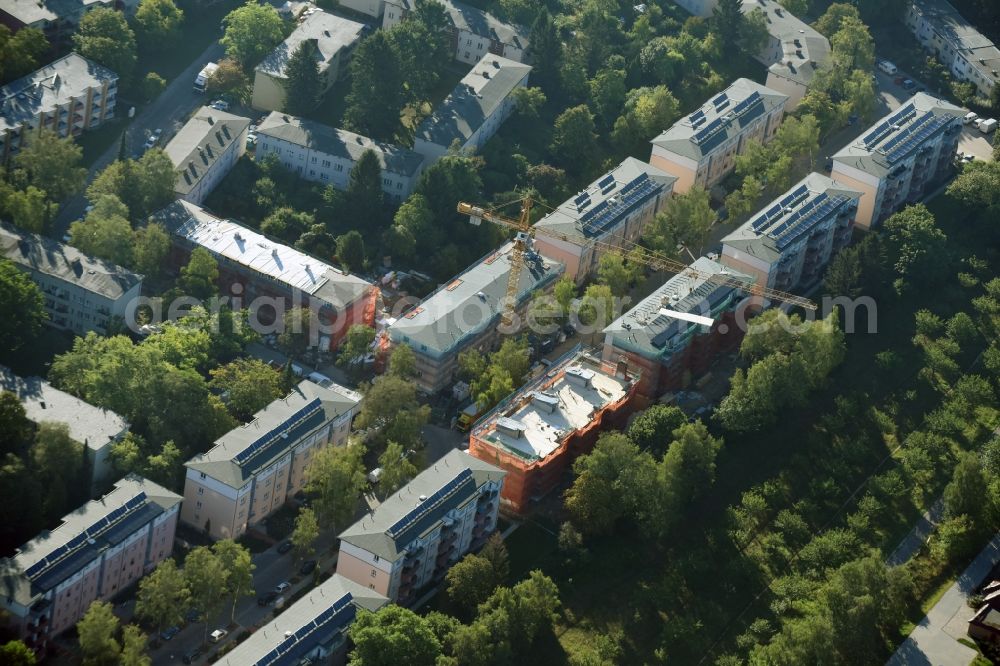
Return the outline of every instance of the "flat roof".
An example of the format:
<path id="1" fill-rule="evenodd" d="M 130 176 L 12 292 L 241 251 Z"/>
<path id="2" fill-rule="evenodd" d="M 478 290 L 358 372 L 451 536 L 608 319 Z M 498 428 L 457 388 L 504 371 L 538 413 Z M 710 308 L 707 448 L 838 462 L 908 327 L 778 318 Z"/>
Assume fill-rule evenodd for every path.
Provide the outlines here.
<path id="1" fill-rule="evenodd" d="M 357 162 L 365 151 L 370 150 L 376 154 L 383 170 L 411 177 L 419 171 L 423 162 L 423 156 L 413 151 L 387 143 L 379 142 L 356 133 L 322 124 L 314 121 L 275 111 L 270 113 L 257 130 L 258 136 L 269 136 L 313 150 Z"/>
<path id="2" fill-rule="evenodd" d="M 370 291 L 372 284 L 361 278 L 342 271 L 298 250 L 271 239 L 249 228 L 232 221 L 219 218 L 193 203 L 178 200 L 153 215 L 169 232 L 196 246 L 203 247 L 213 254 L 243 266 L 291 289 L 298 289 L 342 310 Z"/>
<path id="3" fill-rule="evenodd" d="M 311 40 L 316 44 L 315 58 L 321 73 L 325 71 L 339 51 L 353 47 L 360 39 L 364 28 L 364 24 L 319 10 L 308 15 L 283 42 L 279 45 L 256 67 L 256 71 L 278 78 L 283 78 L 285 68 L 291 57 L 301 44 Z"/>
<path id="4" fill-rule="evenodd" d="M 515 453 L 530 461 L 543 459 L 558 449 L 561 443 L 574 432 L 591 424 L 594 415 L 607 406 L 625 397 L 629 389 L 625 382 L 601 371 L 599 363 L 582 353 L 570 355 L 535 381 L 530 382 L 505 399 L 500 409 L 493 412 L 475 428 L 479 438 Z"/>
<path id="5" fill-rule="evenodd" d="M 654 145 L 662 147 L 672 152 L 698 161 L 727 140 L 739 136 L 748 125 L 786 103 L 788 96 L 746 78 L 738 78 L 724 91 L 714 96 L 694 112 L 684 117 L 651 141 Z"/>
<path id="6" fill-rule="evenodd" d="M 673 184 L 677 178 L 647 163 L 632 157 L 627 157 L 624 161 L 576 195 L 563 202 L 558 208 L 541 219 L 535 226 L 552 230 L 583 244 L 590 240 L 611 233 L 627 215 L 650 200 L 671 192 Z"/>
<path id="7" fill-rule="evenodd" d="M 413 540 L 432 529 L 453 509 L 460 507 L 477 496 L 479 488 L 487 482 L 502 479 L 506 472 L 463 451 L 453 449 L 443 457 L 361 519 L 338 535 L 340 539 L 391 561 L 399 559 L 405 555 L 405 549 Z"/>
<path id="8" fill-rule="evenodd" d="M 4 571 L 0 596 L 10 597 L 23 605 L 28 605 L 35 596 L 53 588 L 101 556 L 105 549 L 123 542 L 137 530 L 165 511 L 179 504 L 182 497 L 140 476 L 131 474 L 116 482 L 113 490 L 99 499 L 90 501 L 75 511 L 63 517 L 61 524 L 53 530 L 44 532 L 18 549 L 15 555 L 0 562 L 0 570 Z"/>
<path id="9" fill-rule="evenodd" d="M 174 191 L 182 195 L 187 194 L 197 185 L 233 142 L 240 140 L 250 123 L 250 119 L 211 108 L 204 105 L 195 113 L 165 147 L 164 151 L 179 171 L 175 183 Z"/>
<path id="10" fill-rule="evenodd" d="M 130 291 L 143 280 L 142 276 L 127 269 L 99 258 L 84 254 L 75 248 L 44 236 L 27 232 L 0 221 L 0 256 L 10 260 L 22 268 L 59 279 L 114 301 Z"/>
<path id="11" fill-rule="evenodd" d="M 243 642 L 216 662 L 228 666 L 262 666 L 296 665 L 316 647 L 328 645 L 339 638 L 355 618 L 358 608 L 374 612 L 389 602 L 386 597 L 339 574 L 334 574 L 254 632 Z"/>
<path id="12" fill-rule="evenodd" d="M 671 277 L 660 287 L 604 329 L 605 336 L 611 336 L 616 346 L 630 348 L 650 358 L 656 358 L 670 354 L 674 345 L 691 331 L 706 330 L 703 325 L 672 315 L 668 311 L 706 316 L 710 316 L 725 301 L 737 295 L 738 289 L 733 286 L 712 281 L 709 276 L 719 274 L 751 284 L 754 279 L 706 257 L 700 257 L 685 270 Z"/>
<path id="13" fill-rule="evenodd" d="M 35 423 L 49 422 L 66 424 L 71 438 L 95 451 L 100 451 L 110 442 L 115 441 L 128 430 L 129 424 L 124 418 L 109 410 L 94 406 L 54 387 L 48 381 L 36 376 L 22 378 L 5 366 L 0 365 L 0 390 L 11 392 L 19 398 L 29 420 Z"/>
<path id="14" fill-rule="evenodd" d="M 436 107 L 432 114 L 423 120 L 415 131 L 415 137 L 448 148 L 456 139 L 463 143 L 469 139 L 496 110 L 530 72 L 530 66 L 493 54 L 486 54 L 466 75 L 444 101 Z"/>
<path id="15" fill-rule="evenodd" d="M 780 61 L 772 64 L 768 69 L 773 73 L 808 86 L 818 70 L 827 68 L 831 62 L 831 48 L 828 39 L 783 7 L 777 0 L 743 0 L 742 10 L 746 15 L 758 8 L 766 15 L 768 33 L 780 42 L 782 50 L 782 57 Z"/>
<path id="16" fill-rule="evenodd" d="M 453 27 L 505 44 L 512 44 L 523 50 L 527 48 L 528 42 L 528 30 L 521 26 L 514 24 L 505 23 L 486 11 L 452 0 L 439 0 L 444 7 Z M 389 3 L 402 7 L 408 11 L 415 11 L 415 0 L 388 0 Z"/>
<path id="17" fill-rule="evenodd" d="M 480 333 L 500 318 L 502 311 L 502 301 L 505 297 L 513 250 L 513 241 L 509 241 L 441 286 L 415 308 L 397 318 L 388 330 L 394 343 L 406 343 L 421 353 L 442 354 L 458 348 L 470 337 Z M 564 265 L 531 251 L 525 255 L 525 264 L 521 272 L 518 293 L 519 304 L 536 289 L 545 286 L 564 272 Z"/>
<path id="18" fill-rule="evenodd" d="M 305 379 L 287 396 L 274 401 L 255 414 L 253 420 L 232 430 L 218 439 L 210 450 L 189 460 L 184 466 L 205 473 L 218 481 L 237 489 L 241 488 L 252 475 L 286 453 L 305 436 L 357 407 L 363 396 L 340 385 L 324 387 Z"/>
<path id="19" fill-rule="evenodd" d="M 101 88 L 105 82 L 116 82 L 119 76 L 111 70 L 73 52 L 35 71 L 0 88 L 0 130 L 19 128 L 42 112 L 50 112 L 57 107 L 69 103 L 72 98 L 82 97 L 90 88 Z"/>
<path id="20" fill-rule="evenodd" d="M 811 229 L 831 216 L 850 206 L 860 198 L 861 193 L 841 185 L 825 175 L 813 172 L 762 209 L 741 226 L 722 239 L 722 243 L 772 263 L 778 260 L 786 248 L 796 241 L 805 237 Z"/>
<path id="21" fill-rule="evenodd" d="M 885 116 L 833 156 L 833 160 L 879 176 L 887 175 L 923 145 L 926 141 L 942 132 L 957 119 L 964 117 L 966 110 L 925 93 L 917 93 L 900 107 Z"/>

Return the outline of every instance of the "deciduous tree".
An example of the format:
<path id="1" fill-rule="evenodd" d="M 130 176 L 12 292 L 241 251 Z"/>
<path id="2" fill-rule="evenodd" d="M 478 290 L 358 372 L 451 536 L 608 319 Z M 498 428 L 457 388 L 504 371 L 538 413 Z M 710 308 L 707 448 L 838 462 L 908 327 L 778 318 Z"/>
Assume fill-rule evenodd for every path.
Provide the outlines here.
<path id="1" fill-rule="evenodd" d="M 361 611 L 347 632 L 355 646 L 350 655 L 349 666 L 397 666 L 404 663 L 413 666 L 434 666 L 441 653 L 441 646 L 426 619 L 403 607 L 391 604 L 375 612 Z"/>
<path id="2" fill-rule="evenodd" d="M 141 0 L 135 14 L 135 22 L 143 48 L 150 50 L 168 48 L 179 38 L 181 27 L 184 22 L 184 14 L 172 0 Z"/>
<path id="3" fill-rule="evenodd" d="M 593 114 L 584 104 L 566 110 L 556 118 L 550 150 L 559 159 L 559 164 L 569 172 L 579 174 L 585 172 L 592 163 L 597 150 L 597 137 Z"/>
<path id="4" fill-rule="evenodd" d="M 83 663 L 88 666 L 116 666 L 119 662 L 122 648 L 116 638 L 120 628 L 119 619 L 113 614 L 111 604 L 100 600 L 96 600 L 91 603 L 86 612 L 77 625 L 80 647 L 84 657 Z"/>
<path id="5" fill-rule="evenodd" d="M 306 469 L 307 491 L 318 495 L 314 505 L 319 519 L 325 527 L 345 527 L 353 517 L 361 494 L 367 484 L 365 469 L 362 459 L 363 447 L 359 446 L 325 447 L 313 457 Z"/>
<path id="6" fill-rule="evenodd" d="M 204 634 L 203 641 L 207 641 L 208 627 L 215 614 L 219 611 L 228 592 L 228 572 L 219 557 L 208 547 L 200 546 L 189 551 L 184 560 L 183 572 L 187 587 L 191 594 L 192 607 L 197 610 L 204 623 Z"/>
<path id="7" fill-rule="evenodd" d="M 111 8 L 98 7 L 83 14 L 73 40 L 75 50 L 85 57 L 95 61 L 115 72 L 121 79 L 127 79 L 131 74 L 136 61 L 136 45 L 134 33 L 128 25 L 123 13 Z"/>
<path id="8" fill-rule="evenodd" d="M 319 535 L 319 524 L 314 511 L 310 508 L 302 508 L 296 517 L 291 538 L 291 542 L 296 552 L 296 558 L 303 559 L 310 557 L 315 551 L 314 544 Z"/>
<path id="9" fill-rule="evenodd" d="M 140 579 L 135 611 L 137 616 L 155 627 L 158 632 L 167 626 L 178 625 L 182 622 L 185 610 L 188 606 L 190 595 L 184 575 L 173 559 L 167 558 L 159 563 L 152 573 Z"/>
<path id="10" fill-rule="evenodd" d="M 25 343 L 35 340 L 40 333 L 43 322 L 47 319 L 42 292 L 26 273 L 17 268 L 12 261 L 0 258 L 0 358 L 9 361 L 13 354 L 22 348 Z"/>
<path id="11" fill-rule="evenodd" d="M 121 666 L 151 666 L 152 661 L 147 652 L 148 637 L 137 625 L 129 624 L 124 627 L 122 637 Z"/>
<path id="12" fill-rule="evenodd" d="M 72 223 L 70 227 L 70 243 L 84 253 L 98 257 L 119 265 L 133 265 L 133 237 L 132 228 L 127 218 L 128 210 L 120 200 L 110 195 L 103 195 L 96 200 L 93 209 L 89 212 L 84 220 Z"/>
<path id="13" fill-rule="evenodd" d="M 381 497 L 387 497 L 415 477 L 418 472 L 417 468 L 410 460 L 406 450 L 398 443 L 389 441 L 385 450 L 379 457 L 378 466 L 383 470 L 378 486 L 378 491 Z"/>
<path id="14" fill-rule="evenodd" d="M 377 140 L 392 141 L 400 127 L 400 116 L 405 100 L 402 72 L 398 66 L 397 51 L 385 31 L 377 31 L 359 45 L 351 60 L 351 89 L 347 97 L 347 108 L 344 114 L 344 121 L 347 128 Z"/>
<path id="15" fill-rule="evenodd" d="M 285 37 L 284 24 L 276 9 L 270 5 L 256 3 L 252 1 L 232 11 L 223 20 L 226 32 L 219 41 L 225 47 L 227 56 L 241 63 L 245 70 L 249 70 L 263 60 Z"/>
<path id="16" fill-rule="evenodd" d="M 37 662 L 35 654 L 22 640 L 10 640 L 0 647 L 0 661 L 9 666 L 34 666 Z"/>
<path id="17" fill-rule="evenodd" d="M 187 264 L 181 268 L 179 282 L 185 293 L 201 300 L 205 300 L 218 293 L 217 284 L 219 277 L 218 263 L 206 249 L 199 247 L 193 250 Z"/>
<path id="18" fill-rule="evenodd" d="M 718 218 L 710 205 L 710 197 L 707 191 L 699 187 L 694 187 L 686 193 L 672 197 L 665 210 L 655 216 L 645 233 L 644 238 L 652 248 L 669 256 L 679 255 L 678 244 L 687 247 L 691 253 L 698 257 L 707 241 L 711 228 Z"/>
<path id="19" fill-rule="evenodd" d="M 233 415 L 244 422 L 249 420 L 253 415 L 281 396 L 283 392 L 281 373 L 259 359 L 237 359 L 227 364 L 210 370 L 211 379 L 209 386 L 227 394 L 226 402 Z"/>
<path id="20" fill-rule="evenodd" d="M 362 235 L 356 230 L 352 230 L 337 238 L 337 257 L 345 270 L 349 272 L 357 272 L 363 268 L 365 259 L 365 248 Z"/>
<path id="21" fill-rule="evenodd" d="M 211 549 L 221 565 L 225 575 L 224 584 L 224 594 L 232 598 L 230 623 L 235 622 L 235 610 L 240 597 L 254 596 L 253 573 L 256 567 L 247 548 L 231 539 L 223 539 L 215 543 Z"/>
<path id="22" fill-rule="evenodd" d="M 81 166 L 82 156 L 82 148 L 70 138 L 60 138 L 54 131 L 44 130 L 37 134 L 33 134 L 27 144 L 14 158 L 15 166 L 24 170 L 28 178 L 28 183 L 48 193 L 52 200 L 58 202 L 80 191 L 85 183 L 86 169 Z"/>

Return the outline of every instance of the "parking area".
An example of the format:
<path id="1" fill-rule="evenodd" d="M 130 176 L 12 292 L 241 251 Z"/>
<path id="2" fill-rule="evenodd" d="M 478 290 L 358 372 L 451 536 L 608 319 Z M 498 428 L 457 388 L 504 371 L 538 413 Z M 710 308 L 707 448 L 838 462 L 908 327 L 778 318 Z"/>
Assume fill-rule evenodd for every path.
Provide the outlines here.
<path id="1" fill-rule="evenodd" d="M 995 135 L 991 134 L 984 135 L 973 125 L 965 125 L 959 139 L 958 151 L 966 155 L 971 154 L 975 160 L 990 161 L 993 159 L 993 152 L 992 141 Z"/>

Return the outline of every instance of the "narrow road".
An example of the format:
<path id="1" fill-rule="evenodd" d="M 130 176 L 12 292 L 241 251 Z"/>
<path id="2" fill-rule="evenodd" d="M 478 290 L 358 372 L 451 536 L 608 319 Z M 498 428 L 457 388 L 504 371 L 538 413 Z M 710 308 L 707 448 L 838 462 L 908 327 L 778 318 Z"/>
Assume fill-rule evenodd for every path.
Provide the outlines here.
<path id="1" fill-rule="evenodd" d="M 939 498 L 920 519 L 911 531 L 900 543 L 890 556 L 886 560 L 888 565 L 895 566 L 903 564 L 916 554 L 921 548 L 942 518 L 944 513 L 944 505 L 943 498 Z"/>

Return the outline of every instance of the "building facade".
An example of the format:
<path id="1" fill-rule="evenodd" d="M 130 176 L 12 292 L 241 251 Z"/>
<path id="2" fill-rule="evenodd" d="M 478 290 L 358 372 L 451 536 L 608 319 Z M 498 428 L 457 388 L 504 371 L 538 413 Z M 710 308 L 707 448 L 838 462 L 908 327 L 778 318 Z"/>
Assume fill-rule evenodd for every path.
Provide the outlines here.
<path id="1" fill-rule="evenodd" d="M 676 178 L 659 169 L 629 156 L 620 164 L 574 197 L 566 201 L 536 224 L 537 233 L 535 243 L 538 252 L 563 263 L 566 268 L 566 275 L 580 283 L 595 274 L 601 257 L 606 251 L 605 245 L 620 247 L 637 241 L 652 218 L 666 207 Z"/>
<path id="2" fill-rule="evenodd" d="M 515 89 L 526 86 L 531 67 L 497 55 L 485 55 L 469 72 L 449 95 L 416 129 L 413 150 L 425 157 L 425 168 L 444 156 L 454 145 L 464 151 L 477 151 L 494 135 L 513 111 L 515 103 L 512 94 Z"/>
<path id="3" fill-rule="evenodd" d="M 442 579 L 450 567 L 464 555 L 481 547 L 496 528 L 505 472 L 462 451 L 452 450 L 364 517 L 339 535 L 341 542 L 337 566 L 337 573 L 404 606 L 416 601 L 419 590 Z"/>
<path id="4" fill-rule="evenodd" d="M 441 0 L 451 24 L 451 36 L 455 59 L 466 64 L 475 64 L 488 54 L 497 55 L 518 62 L 524 62 L 528 45 L 528 31 L 520 26 L 504 23 L 491 14 L 480 9 L 451 0 Z M 383 10 L 383 19 L 382 28 L 387 29 L 399 23 L 410 13 L 416 10 L 416 0 L 385 0 Z"/>
<path id="5" fill-rule="evenodd" d="M 205 248 L 218 262 L 220 293 L 237 297 L 263 325 L 271 325 L 280 314 L 297 306 L 310 309 L 314 314 L 315 334 L 309 342 L 323 349 L 335 349 L 352 324 L 373 326 L 378 290 L 370 283 L 234 222 L 218 218 L 196 205 L 185 201 L 177 201 L 151 216 L 172 235 L 172 249 L 168 262 L 175 272 L 189 261 L 191 252 L 197 247 Z"/>
<path id="6" fill-rule="evenodd" d="M 83 254 L 73 247 L 36 234 L 28 233 L 0 221 L 0 256 L 11 261 L 37 284 L 43 293 L 43 304 L 48 317 L 45 323 L 52 328 L 71 331 L 81 336 L 90 331 L 105 335 L 113 319 L 126 317 L 129 307 L 141 294 L 142 276 L 100 259 Z"/>
<path id="7" fill-rule="evenodd" d="M 458 355 L 469 348 L 488 353 L 499 342 L 500 334 L 497 330 L 504 308 L 514 242 L 508 242 L 439 288 L 416 307 L 402 315 L 387 327 L 391 344 L 407 344 L 415 353 L 417 374 L 414 380 L 421 392 L 433 394 L 451 385 L 458 370 Z M 549 290 L 564 270 L 563 265 L 534 252 L 527 252 L 524 259 L 514 311 L 522 314 L 535 290 Z"/>
<path id="8" fill-rule="evenodd" d="M 744 152 L 751 141 L 767 143 L 773 139 L 782 120 L 788 96 L 745 78 L 740 78 L 724 91 L 653 139 L 650 164 L 677 178 L 674 187 L 674 193 L 687 193 L 694 185 L 708 190 L 734 170 L 736 156 Z"/>
<path id="9" fill-rule="evenodd" d="M 0 88 L 0 162 L 5 162 L 31 140 L 32 136 L 44 130 L 53 131 L 61 137 L 76 136 L 87 130 L 96 128 L 113 117 L 117 98 L 117 74 L 106 68 L 75 53 L 71 53 L 30 74 Z"/>
<path id="10" fill-rule="evenodd" d="M 181 497 L 156 484 L 134 474 L 117 481 L 111 492 L 67 515 L 58 527 L 21 546 L 13 557 L 2 559 L 2 593 L 0 602 L 15 630 L 30 648 L 43 655 L 51 640 L 76 625 L 94 600 L 110 600 L 152 571 L 159 562 L 171 556 Z"/>
<path id="11" fill-rule="evenodd" d="M 174 190 L 178 198 L 200 205 L 228 173 L 236 162 L 246 151 L 247 132 L 250 122 L 248 118 L 235 115 L 206 106 L 199 109 L 167 145 L 164 150 L 173 163 L 177 173 Z"/>
<path id="12" fill-rule="evenodd" d="M 331 185 L 337 189 L 346 191 L 351 171 L 364 152 L 370 150 L 376 154 L 382 168 L 382 189 L 390 200 L 400 203 L 407 198 L 414 188 L 423 168 L 424 158 L 418 153 L 344 130 L 334 128 L 309 120 L 273 111 L 258 128 L 257 160 L 268 154 L 275 154 L 286 168 L 309 180 Z"/>
<path id="13" fill-rule="evenodd" d="M 266 111 L 281 110 L 285 103 L 285 69 L 290 58 L 302 44 L 310 44 L 317 62 L 321 80 L 320 95 L 324 94 L 337 80 L 349 61 L 363 34 L 364 24 L 327 13 L 321 10 L 307 15 L 291 34 L 255 68 L 251 107 Z"/>
<path id="14" fill-rule="evenodd" d="M 588 357 L 576 348 L 551 365 L 546 372 L 520 388 L 477 422 L 470 435 L 469 454 L 504 470 L 506 474 L 501 495 L 501 502 L 506 512 L 522 514 L 559 484 L 575 459 L 590 452 L 602 431 L 613 428 L 624 429 L 629 414 L 635 409 L 636 377 L 611 374 L 602 370 L 600 360 Z"/>
<path id="15" fill-rule="evenodd" d="M 807 23 L 794 16 L 776 0 L 743 0 L 742 8 L 745 15 L 756 10 L 764 14 L 769 35 L 768 42 L 756 58 L 768 68 L 766 87 L 788 96 L 786 110 L 791 111 L 795 109 L 808 90 L 817 72 L 828 68 L 831 64 L 831 49 L 829 41 Z"/>
<path id="16" fill-rule="evenodd" d="M 754 277 L 759 286 L 788 292 L 805 290 L 820 281 L 829 262 L 835 253 L 849 244 L 861 194 L 842 186 L 824 175 L 813 172 L 722 240 L 721 262 L 737 271 Z"/>
<path id="17" fill-rule="evenodd" d="M 340 7 L 376 18 L 382 18 L 385 8 L 385 0 L 340 0 L 339 5 Z"/>
<path id="18" fill-rule="evenodd" d="M 901 107 L 884 117 L 855 140 L 833 156 L 832 178 L 846 187 L 861 193 L 855 224 L 864 230 L 877 225 L 906 204 L 916 202 L 954 172 L 953 162 L 957 149 L 965 110 L 945 101 L 924 93 L 918 93 Z"/>
<path id="19" fill-rule="evenodd" d="M 656 398 L 665 391 L 677 390 L 689 386 L 695 378 L 705 373 L 718 355 L 736 348 L 742 339 L 743 332 L 737 324 L 746 302 L 740 283 L 749 285 L 753 279 L 702 256 L 604 329 L 605 338 L 601 359 L 608 371 L 625 372 L 638 377 L 638 392 L 649 398 Z M 723 277 L 726 281 L 712 281 L 714 274 Z"/>
<path id="20" fill-rule="evenodd" d="M 937 58 L 956 78 L 973 84 L 981 96 L 988 100 L 1000 78 L 1000 51 L 992 40 L 981 33 L 971 24 L 946 0 L 911 0 L 904 21 L 925 49 L 932 52 Z"/>
<path id="21" fill-rule="evenodd" d="M 231 651 L 218 659 L 217 663 L 226 666 L 280 666 L 290 664 L 346 664 L 348 641 L 347 632 L 360 609 L 374 612 L 388 603 L 387 597 L 338 574 L 334 574 L 261 627 Z"/>
<path id="22" fill-rule="evenodd" d="M 346 445 L 352 422 L 359 409 L 361 395 L 338 385 L 323 387 L 307 380 L 302 382 L 287 396 L 273 402 L 255 415 L 252 421 L 231 431 L 219 439 L 209 451 L 185 462 L 184 503 L 180 520 L 214 539 L 238 538 L 279 508 L 305 486 L 305 468 L 318 451 L 324 447 Z"/>

